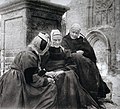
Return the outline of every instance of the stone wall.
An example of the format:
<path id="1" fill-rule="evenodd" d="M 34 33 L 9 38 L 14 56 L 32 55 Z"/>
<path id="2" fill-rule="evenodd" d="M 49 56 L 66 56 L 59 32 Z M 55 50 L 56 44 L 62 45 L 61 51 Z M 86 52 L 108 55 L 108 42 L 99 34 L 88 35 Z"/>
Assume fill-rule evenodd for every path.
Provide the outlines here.
<path id="1" fill-rule="evenodd" d="M 82 31 L 81 31 L 87 38 L 92 37 L 90 33 L 92 33 L 95 31 L 97 32 L 94 34 L 97 34 L 96 36 L 99 37 L 99 36 L 98 32 L 102 33 L 105 38 L 108 42 L 109 46 L 110 47 L 106 48 L 106 52 L 108 52 L 109 57 L 108 57 L 109 62 L 108 63 L 109 71 L 113 73 L 120 73 L 120 69 L 119 71 L 120 65 L 120 36 L 119 38 L 120 30 L 120 1 L 118 0 L 72 0 L 69 6 L 70 6 L 70 9 L 67 13 L 67 21 L 66 19 L 67 25 L 66 24 L 67 30 L 68 31 L 69 29 L 71 24 L 75 22 L 79 23 L 81 26 Z M 98 48 L 94 48 L 97 50 L 99 50 L 99 45 Z M 90 43 L 94 42 L 92 41 L 92 39 Z M 94 44 L 91 46 L 94 46 L 95 42 Z M 97 54 L 100 55 L 102 54 Z M 93 40 L 95 40 L 94 38 Z"/>
<path id="2" fill-rule="evenodd" d="M 6 5 L 6 9 L 2 8 L 1 7 L 1 67 L 4 68 L 6 66 L 5 70 L 6 68 L 7 70 L 12 61 L 14 56 L 20 51 L 25 49 L 26 43 L 25 45 L 26 41 L 25 37 L 26 33 L 26 18 L 25 14 L 26 10 L 21 8 L 22 7 L 18 7 L 18 6 L 13 8 L 9 8 L 9 6 L 8 7 L 9 9 L 8 10 Z M 4 72 L 4 69 L 1 71 Z M 5 10 L 2 11 L 2 9 L 3 9 Z"/>
<path id="3" fill-rule="evenodd" d="M 87 33 L 86 29 L 87 31 L 87 22 L 86 24 L 87 20 L 86 18 L 88 13 L 87 10 L 88 0 L 71 0 L 71 3 L 69 5 L 70 9 L 71 10 L 67 11 L 66 16 L 66 30 L 68 33 L 70 26 L 74 23 L 79 23 L 81 27 L 81 31 L 84 35 L 85 34 Z"/>

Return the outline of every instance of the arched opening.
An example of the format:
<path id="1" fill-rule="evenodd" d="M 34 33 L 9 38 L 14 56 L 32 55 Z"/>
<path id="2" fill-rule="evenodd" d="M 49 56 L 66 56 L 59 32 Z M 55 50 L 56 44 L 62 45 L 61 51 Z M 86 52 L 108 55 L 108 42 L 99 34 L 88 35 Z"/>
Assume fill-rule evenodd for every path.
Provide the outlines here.
<path id="1" fill-rule="evenodd" d="M 88 33 L 86 37 L 90 43 L 94 50 L 97 58 L 97 65 L 102 76 L 106 76 L 110 70 L 110 63 L 111 65 L 110 58 L 111 58 L 110 53 L 110 49 L 111 51 L 109 42 L 108 38 L 100 31 L 98 30 L 96 31 L 92 31 Z"/>

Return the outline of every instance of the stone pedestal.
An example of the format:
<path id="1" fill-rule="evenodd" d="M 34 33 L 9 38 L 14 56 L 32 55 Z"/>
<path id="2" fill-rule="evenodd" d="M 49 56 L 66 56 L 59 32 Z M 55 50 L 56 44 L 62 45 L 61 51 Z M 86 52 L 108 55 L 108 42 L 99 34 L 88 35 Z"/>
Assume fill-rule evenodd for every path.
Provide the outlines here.
<path id="1" fill-rule="evenodd" d="M 6 71 L 5 70 L 5 66 L 8 66 L 11 62 L 16 54 L 20 51 L 25 49 L 26 45 L 28 45 L 35 35 L 36 36 L 39 32 L 40 31 L 45 31 L 49 33 L 52 29 L 57 28 L 61 30 L 61 25 L 62 15 L 69 9 L 64 6 L 53 4 L 46 1 L 36 0 L 13 0 L 13 2 L 10 2 L 0 6 L 1 22 L 1 39 L 2 43 L 1 52 L 1 64 L 2 72 Z"/>

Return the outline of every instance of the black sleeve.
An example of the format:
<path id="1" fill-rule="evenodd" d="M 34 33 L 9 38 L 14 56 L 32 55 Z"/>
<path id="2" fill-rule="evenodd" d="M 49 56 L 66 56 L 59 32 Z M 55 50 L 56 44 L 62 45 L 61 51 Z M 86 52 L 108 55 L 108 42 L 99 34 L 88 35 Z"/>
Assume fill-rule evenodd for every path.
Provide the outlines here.
<path id="1" fill-rule="evenodd" d="M 67 45 L 69 45 L 64 37 L 61 44 L 65 49 L 69 49 L 69 46 Z"/>
<path id="2" fill-rule="evenodd" d="M 29 84 L 30 83 L 34 80 L 32 78 L 33 74 L 34 74 L 38 72 L 38 67 L 31 67 L 26 69 L 25 68 L 24 74 L 26 82 L 27 83 Z"/>
<path id="3" fill-rule="evenodd" d="M 72 55 L 71 51 L 66 49 L 65 51 L 66 57 L 66 64 L 65 64 L 67 69 L 69 70 L 73 70 L 76 71 L 76 65 L 72 57 Z"/>
<path id="4" fill-rule="evenodd" d="M 83 40 L 83 46 L 84 44 L 83 48 L 84 54 L 83 55 L 91 60 L 95 63 L 96 63 L 97 59 L 95 55 L 94 49 L 93 48 L 87 40 L 85 37 Z"/>

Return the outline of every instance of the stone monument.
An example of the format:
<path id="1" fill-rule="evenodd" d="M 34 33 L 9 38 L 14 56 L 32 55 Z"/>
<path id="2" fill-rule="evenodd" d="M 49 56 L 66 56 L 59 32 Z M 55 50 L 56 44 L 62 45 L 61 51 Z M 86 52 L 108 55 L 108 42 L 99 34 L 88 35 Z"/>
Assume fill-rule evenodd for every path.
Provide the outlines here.
<path id="1" fill-rule="evenodd" d="M 14 0 L 11 2 L 9 2 L 2 5 L 0 5 L 1 23 L 1 65 L 2 73 L 6 70 L 11 63 L 15 55 L 20 51 L 25 49 L 26 45 L 28 45 L 35 35 L 36 36 L 39 32 L 40 31 L 45 31 L 49 33 L 52 29 L 57 28 L 61 30 L 61 24 L 62 16 L 69 8 L 64 6 L 51 3 L 47 1 L 39 0 Z"/>

